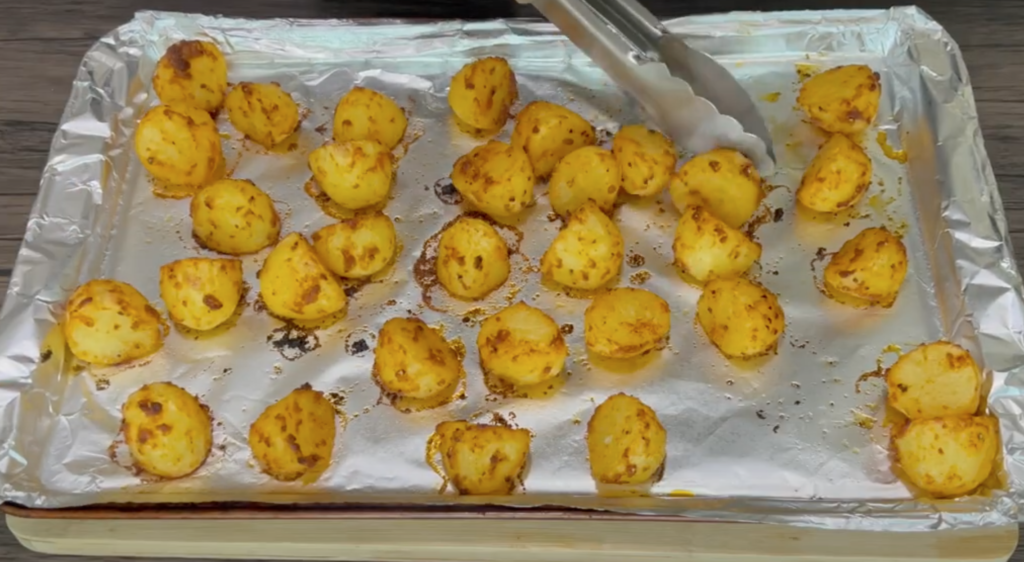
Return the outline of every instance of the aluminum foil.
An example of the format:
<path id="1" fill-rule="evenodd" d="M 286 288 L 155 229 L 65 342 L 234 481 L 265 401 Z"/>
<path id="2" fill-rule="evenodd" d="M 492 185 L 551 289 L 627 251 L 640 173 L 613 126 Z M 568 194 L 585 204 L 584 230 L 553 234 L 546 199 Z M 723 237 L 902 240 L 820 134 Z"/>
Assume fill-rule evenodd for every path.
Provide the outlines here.
<path id="1" fill-rule="evenodd" d="M 535 433 L 525 491 L 499 501 L 512 506 L 558 505 L 650 514 L 851 528 L 916 530 L 1015 523 L 1024 477 L 1024 308 L 1001 202 L 982 141 L 968 76 L 957 47 L 940 26 L 914 7 L 882 11 L 740 13 L 673 20 L 667 26 L 732 69 L 758 99 L 772 129 L 779 162 L 755 234 L 765 248 L 757 277 L 779 295 L 789 321 L 778 355 L 757 362 L 726 362 L 693 324 L 698 290 L 685 284 L 671 268 L 671 240 L 678 215 L 667 198 L 627 201 L 615 214 L 628 248 L 619 286 L 642 286 L 669 300 L 674 316 L 669 346 L 629 365 L 588 357 L 582 340 L 584 300 L 541 285 L 535 266 L 558 229 L 541 186 L 536 205 L 505 232 L 518 246 L 510 282 L 484 303 L 460 304 L 418 284 L 412 271 L 429 238 L 460 213 L 446 180 L 454 160 L 480 142 L 457 132 L 444 96 L 451 76 L 467 61 L 487 54 L 508 57 L 519 79 L 522 103 L 540 99 L 566 104 L 598 126 L 605 144 L 619 125 L 645 121 L 636 104 L 548 24 L 521 21 L 415 23 L 228 19 L 146 11 L 100 40 L 85 56 L 55 139 L 0 318 L 0 489 L 4 500 L 43 509 L 106 502 L 353 502 L 449 505 L 487 501 L 438 493 L 442 481 L 424 461 L 426 440 L 439 420 L 500 417 Z M 163 350 L 144 364 L 120 370 L 75 370 L 54 323 L 69 292 L 86 280 L 104 276 L 132 283 L 158 305 L 158 266 L 175 259 L 206 254 L 191 239 L 186 201 L 158 199 L 130 144 L 140 114 L 156 103 L 149 81 L 154 65 L 168 45 L 185 38 L 210 38 L 228 55 L 230 81 L 277 81 L 303 105 L 305 118 L 291 150 L 268 153 L 245 141 L 219 116 L 231 175 L 252 179 L 278 202 L 286 231 L 310 232 L 332 221 L 306 192 L 306 155 L 329 136 L 332 107 L 356 83 L 390 94 L 412 116 L 388 213 L 395 221 L 403 248 L 396 264 L 381 280 L 353 290 L 345 320 L 313 333 L 296 334 L 250 304 L 234 328 L 216 337 L 195 339 L 173 331 Z M 887 456 L 883 385 L 862 375 L 894 360 L 891 351 L 943 337 L 963 343 L 984 365 L 990 385 L 988 409 L 1000 418 L 1005 453 L 998 481 L 986 495 L 941 503 L 918 501 L 892 473 Z M 875 165 L 874 184 L 856 211 L 827 222 L 801 216 L 794 207 L 793 190 L 820 139 L 793 108 L 800 77 L 820 68 L 851 62 L 868 63 L 882 75 L 883 93 L 877 124 L 863 140 Z M 178 481 L 154 482 L 115 463 L 121 404 L 138 386 L 167 379 L 199 395 L 216 418 L 214 452 L 198 473 Z M 565 386 L 550 398 L 531 400 L 490 397 L 482 381 L 474 342 L 480 317 L 520 299 L 546 310 L 564 327 L 571 352 Z M 387 318 L 416 314 L 466 346 L 467 398 L 440 409 L 405 415 L 382 403 L 370 376 L 374 335 Z M 638 396 L 656 410 L 669 435 L 666 471 L 647 497 L 599 497 L 589 475 L 584 434 L 594 404 L 621 390 Z M 330 468 L 315 485 L 276 483 L 256 469 L 246 442 L 248 427 L 267 406 L 304 383 L 328 393 L 346 416 Z M 851 310 L 830 302 L 815 289 L 820 259 L 864 227 L 884 224 L 905 234 L 911 269 L 896 305 L 890 310 Z M 252 304 L 263 253 L 243 261 Z"/>

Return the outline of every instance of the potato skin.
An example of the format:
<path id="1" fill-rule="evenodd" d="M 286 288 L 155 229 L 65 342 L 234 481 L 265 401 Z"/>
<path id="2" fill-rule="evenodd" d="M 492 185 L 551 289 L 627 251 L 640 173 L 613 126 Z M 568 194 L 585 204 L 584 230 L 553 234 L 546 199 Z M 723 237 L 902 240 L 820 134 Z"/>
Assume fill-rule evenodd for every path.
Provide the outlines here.
<path id="1" fill-rule="evenodd" d="M 339 101 L 334 114 L 333 127 L 333 139 L 339 143 L 370 140 L 378 142 L 389 151 L 399 144 L 403 137 L 408 123 L 405 113 L 392 99 L 376 91 L 360 87 L 355 87 Z"/>
<path id="2" fill-rule="evenodd" d="M 666 456 L 666 432 L 653 410 L 637 398 L 620 392 L 610 397 L 597 407 L 587 425 L 587 443 L 592 477 L 599 483 L 610 484 L 641 484 L 650 481 L 663 466 Z"/>
<path id="3" fill-rule="evenodd" d="M 518 97 L 517 80 L 512 70 L 505 58 L 495 57 L 486 57 L 472 62 L 462 67 L 452 78 L 448 95 L 448 102 L 456 117 L 472 127 L 486 131 L 494 131 L 503 127 L 509 117 L 511 108 Z"/>
<path id="4" fill-rule="evenodd" d="M 240 303 L 243 294 L 242 263 L 236 259 L 210 258 L 187 258 L 163 265 L 160 269 L 160 292 L 171 320 L 188 328 L 201 331 L 213 329 L 231 318 Z"/>
<path id="5" fill-rule="evenodd" d="M 558 376 L 563 368 L 569 351 L 557 323 L 544 312 L 522 302 L 518 302 L 485 319 L 481 324 L 477 339 L 481 367 L 484 373 L 493 375 L 517 387 L 536 385 Z"/>
<path id="6" fill-rule="evenodd" d="M 379 272 L 394 260 L 397 249 L 397 234 L 392 220 L 382 212 L 361 213 L 352 218 L 324 227 L 312 234 L 314 248 L 320 261 L 335 274 L 348 278 L 366 278 Z"/>
<path id="7" fill-rule="evenodd" d="M 972 415 L 978 411 L 982 378 L 980 370 L 969 352 L 961 347 L 950 342 L 938 341 L 922 345 L 901 356 L 886 372 L 889 405 L 901 412 L 910 419 L 919 419 L 949 416 Z"/>
<path id="8" fill-rule="evenodd" d="M 641 196 L 651 196 L 659 194 L 669 183 L 677 161 L 677 154 L 673 143 L 662 133 L 648 129 L 642 125 L 628 125 L 619 130 L 613 138 L 612 151 L 622 171 L 622 187 L 629 194 Z"/>
<path id="9" fill-rule="evenodd" d="M 132 393 L 122 407 L 123 429 L 126 443 L 136 466 L 153 475 L 170 479 L 183 477 L 193 473 L 204 464 L 212 448 L 212 422 L 209 412 L 196 397 L 172 383 L 160 382 L 146 385 Z"/>
<path id="10" fill-rule="evenodd" d="M 673 247 L 676 266 L 684 273 L 701 283 L 712 279 L 737 277 L 743 274 L 760 258 L 762 249 L 760 244 L 752 240 L 743 232 L 730 226 L 712 215 L 701 206 L 692 206 L 684 209 L 675 232 Z"/>
<path id="11" fill-rule="evenodd" d="M 251 426 L 248 435 L 248 442 L 255 458 L 264 472 L 279 481 L 293 481 L 308 475 L 319 475 L 330 465 L 337 431 L 336 411 L 331 403 L 321 392 L 314 390 L 307 384 L 293 391 L 277 402 L 267 407 Z"/>
<path id="12" fill-rule="evenodd" d="M 541 259 L 541 270 L 544 276 L 562 285 L 574 288 L 587 290 L 599 288 L 615 278 L 620 272 L 624 255 L 624 241 L 617 226 L 595 203 L 588 201 L 571 214 L 565 226 L 557 235 Z"/>
<path id="13" fill-rule="evenodd" d="M 548 183 L 548 194 L 553 210 L 561 216 L 565 217 L 582 206 L 588 200 L 593 201 L 603 212 L 611 214 L 623 181 L 619 164 L 611 152 L 595 146 L 587 146 L 572 152 L 560 160 L 556 166 Z"/>
<path id="14" fill-rule="evenodd" d="M 493 227 L 485 221 L 477 218 L 463 216 L 451 224 L 442 234 L 439 243 L 436 260 L 436 269 L 438 281 L 454 297 L 467 300 L 479 300 L 499 287 L 507 280 L 511 268 L 507 244 Z"/>
<path id="15" fill-rule="evenodd" d="M 834 254 L 825 268 L 823 278 L 825 291 L 831 297 L 843 303 L 858 307 L 875 306 L 886 308 L 891 307 L 897 297 L 906 275 L 908 266 L 906 249 L 901 240 L 883 227 L 872 227 L 864 230 L 843 244 L 839 251 Z"/>
<path id="16" fill-rule="evenodd" d="M 682 165 L 673 176 L 669 187 L 672 200 L 677 209 L 683 213 L 688 206 L 699 205 L 734 229 L 738 228 L 752 218 L 765 195 L 761 178 L 752 162 L 737 150 L 719 148 L 696 156 Z"/>
<path id="17" fill-rule="evenodd" d="M 79 359 L 95 365 L 106 366 L 125 363 L 151 355 L 161 348 L 165 334 L 163 319 L 142 294 L 129 284 L 114 280 L 96 279 L 79 286 L 71 295 L 66 304 L 63 327 L 64 336 L 72 353 Z"/>
<path id="18" fill-rule="evenodd" d="M 300 233 L 291 233 L 281 240 L 267 257 L 258 275 L 261 297 L 268 310 L 279 318 L 302 320 L 314 320 L 342 311 L 347 305 L 347 298 L 343 289 L 338 282 L 318 259 L 313 248 Z"/>
<path id="19" fill-rule="evenodd" d="M 750 359 L 774 352 L 785 327 L 785 316 L 776 296 L 759 284 L 743 278 L 711 280 L 705 285 L 697 304 L 697 321 L 711 341 L 725 357 L 732 359 Z"/>
<path id="20" fill-rule="evenodd" d="M 448 479 L 459 493 L 465 495 L 509 495 L 520 484 L 530 451 L 531 433 L 524 429 L 514 429 L 498 425 L 472 424 L 464 420 L 441 422 L 436 428 L 434 436 L 442 459 L 442 465 Z"/>
<path id="21" fill-rule="evenodd" d="M 847 65 L 830 69 L 814 76 L 803 83 L 796 101 L 815 125 L 831 133 L 856 134 L 862 132 L 873 122 L 878 110 L 881 91 L 880 76 L 865 65 Z"/>
<path id="22" fill-rule="evenodd" d="M 472 206 L 490 216 L 498 219 L 514 217 L 532 202 L 535 179 L 530 161 L 523 149 L 493 140 L 475 148 L 455 162 L 451 175 L 453 185 L 469 202 Z"/>
<path id="23" fill-rule="evenodd" d="M 965 495 L 974 490 L 986 480 L 991 473 L 999 447 L 998 421 L 991 416 L 952 416 L 910 421 L 894 434 L 892 441 L 896 460 L 912 484 L 937 497 L 947 498 Z"/>
<path id="24" fill-rule="evenodd" d="M 255 253 L 277 242 L 280 236 L 281 220 L 270 197 L 249 180 L 223 179 L 205 187 L 193 197 L 190 206 L 193 236 L 206 248 L 226 255 L 243 255 Z"/>
<path id="25" fill-rule="evenodd" d="M 565 107 L 542 101 L 536 101 L 529 104 L 517 115 L 515 127 L 512 134 L 511 144 L 525 151 L 529 158 L 537 179 L 545 179 L 550 175 L 558 161 L 573 151 L 582 147 L 596 144 L 596 134 L 593 126 L 579 115 Z"/>
<path id="26" fill-rule="evenodd" d="M 276 83 L 262 83 L 240 82 L 228 93 L 225 103 L 230 122 L 237 130 L 264 147 L 269 149 L 280 143 L 294 132 L 300 124 L 298 103 Z"/>
<path id="27" fill-rule="evenodd" d="M 173 106 L 161 105 L 149 110 L 138 123 L 134 138 L 135 151 L 146 170 L 156 179 L 173 185 L 202 186 L 215 180 L 223 171 L 223 152 L 220 135 L 215 124 L 207 112 L 184 106 Z"/>
<path id="28" fill-rule="evenodd" d="M 184 40 L 171 45 L 157 63 L 153 78 L 153 88 L 163 104 L 183 105 L 207 112 L 216 112 L 224 102 L 227 87 L 227 66 L 225 58 L 217 45 L 211 42 L 195 40 Z"/>
<path id="29" fill-rule="evenodd" d="M 392 318 L 383 325 L 379 333 L 374 353 L 373 378 L 384 391 L 394 395 L 416 399 L 427 400 L 452 394 L 464 374 L 461 359 L 441 334 L 417 318 Z"/>
<path id="30" fill-rule="evenodd" d="M 649 291 L 633 288 L 616 288 L 596 296 L 585 311 L 585 340 L 589 350 L 601 356 L 616 358 L 627 358 L 639 356 L 653 349 L 668 336 L 670 329 L 671 311 L 667 302 L 659 296 Z"/>
<path id="31" fill-rule="evenodd" d="M 859 202 L 870 186 L 872 174 L 872 162 L 861 147 L 842 134 L 834 134 L 823 144 L 803 175 L 800 185 L 796 193 L 796 199 L 803 207 L 817 212 L 834 213 L 853 206 Z"/>
<path id="32" fill-rule="evenodd" d="M 312 152 L 309 157 L 309 166 L 316 180 L 325 193 L 336 203 L 345 209 L 358 210 L 379 204 L 386 200 L 392 187 L 394 171 L 393 157 L 388 148 L 374 140 L 356 140 L 351 141 L 327 143 Z"/>

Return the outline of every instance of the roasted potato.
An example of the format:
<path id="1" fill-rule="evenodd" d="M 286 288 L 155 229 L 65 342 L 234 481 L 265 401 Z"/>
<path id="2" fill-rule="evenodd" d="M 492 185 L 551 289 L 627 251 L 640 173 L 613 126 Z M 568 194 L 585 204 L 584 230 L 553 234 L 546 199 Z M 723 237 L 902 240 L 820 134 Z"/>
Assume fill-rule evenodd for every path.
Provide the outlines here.
<path id="1" fill-rule="evenodd" d="M 518 302 L 485 319 L 481 324 L 477 339 L 481 367 L 484 373 L 495 376 L 515 387 L 527 387 L 538 384 L 558 376 L 562 371 L 568 350 L 557 323 L 542 311 L 522 302 Z"/>
<path id="2" fill-rule="evenodd" d="M 461 420 L 439 423 L 431 439 L 436 442 L 446 477 L 461 495 L 509 495 L 520 484 L 530 451 L 531 433 L 524 429 L 514 429 L 498 425 L 474 424 Z"/>
<path id="3" fill-rule="evenodd" d="M 269 311 L 275 316 L 286 319 L 311 320 L 322 318 L 343 310 L 347 305 L 347 298 L 343 288 L 319 260 L 314 249 L 300 233 L 291 233 L 281 240 L 268 256 L 258 274 L 261 298 Z"/>
<path id="4" fill-rule="evenodd" d="M 518 214 L 532 201 L 535 179 L 529 159 L 523 150 L 499 141 L 492 140 L 486 144 L 475 148 L 455 162 L 451 175 L 452 184 L 473 206 L 488 215 L 499 219 L 512 217 Z"/>
<path id="5" fill-rule="evenodd" d="M 191 474 L 203 465 L 212 448 L 212 421 L 208 410 L 196 397 L 180 387 L 168 382 L 160 382 L 146 385 L 132 393 L 122 407 L 124 437 L 132 458 L 137 467 L 150 474 L 165 478 L 179 478 Z"/>
<path id="6" fill-rule="evenodd" d="M 379 333 L 374 353 L 373 378 L 383 391 L 389 395 L 427 401 L 449 397 L 455 392 L 464 375 L 462 360 L 450 344 L 440 333 L 417 318 L 392 318 L 383 325 Z"/>
<path id="7" fill-rule="evenodd" d="M 309 166 L 316 180 L 324 192 L 338 205 L 349 210 L 358 210 L 377 205 L 385 201 L 390 192 L 394 177 L 394 164 L 391 152 L 382 144 L 374 140 L 357 140 L 351 141 L 328 143 L 314 150 L 309 157 Z"/>
<path id="8" fill-rule="evenodd" d="M 499 57 L 486 57 L 463 66 L 452 79 L 448 95 L 448 102 L 457 119 L 474 128 L 486 131 L 496 131 L 504 126 L 509 117 L 511 108 L 518 96 L 517 82 L 514 73 L 506 60 Z"/>
<path id="9" fill-rule="evenodd" d="M 974 414 L 978 411 L 982 378 L 980 370 L 968 351 L 953 343 L 939 341 L 922 345 L 901 356 L 886 372 L 888 404 L 911 419 L 920 419 Z"/>
<path id="10" fill-rule="evenodd" d="M 912 484 L 935 496 L 945 498 L 968 494 L 984 482 L 991 474 L 999 446 L 998 423 L 995 418 L 987 416 L 952 416 L 910 421 L 895 433 L 892 439 L 896 460 Z"/>
<path id="11" fill-rule="evenodd" d="M 705 285 L 697 304 L 697 321 L 712 342 L 726 358 L 750 359 L 774 352 L 785 327 L 784 313 L 775 295 L 759 284 L 743 278 L 711 280 Z"/>
<path id="12" fill-rule="evenodd" d="M 201 331 L 213 329 L 231 318 L 243 296 L 242 263 L 238 259 L 188 258 L 162 265 L 160 269 L 160 292 L 171 320 L 188 328 Z"/>
<path id="13" fill-rule="evenodd" d="M 467 300 L 479 300 L 502 285 L 509 276 L 511 267 L 507 244 L 493 227 L 484 220 L 465 216 L 458 219 L 445 229 L 440 239 L 436 259 L 436 270 L 438 281 L 454 297 Z"/>
<path id="14" fill-rule="evenodd" d="M 622 128 L 613 138 L 612 151 L 622 173 L 622 187 L 627 193 L 640 196 L 651 196 L 659 194 L 669 183 L 677 161 L 677 154 L 673 143 L 664 135 L 659 132 L 648 129 L 642 125 L 630 125 Z"/>
<path id="15" fill-rule="evenodd" d="M 255 458 L 264 472 L 279 481 L 293 481 L 308 475 L 318 476 L 330 465 L 336 436 L 336 413 L 333 405 L 321 392 L 314 390 L 307 384 L 290 393 L 282 399 L 266 408 L 251 426 L 248 435 L 248 442 Z"/>
<path id="16" fill-rule="evenodd" d="M 184 106 L 172 106 L 162 105 L 149 110 L 138 123 L 134 138 L 136 152 L 144 167 L 156 179 L 170 184 L 197 187 L 210 183 L 223 173 L 223 152 L 220 135 L 212 118 L 204 111 Z"/>
<path id="17" fill-rule="evenodd" d="M 544 276 L 562 285 L 579 289 L 596 289 L 609 282 L 620 273 L 624 255 L 624 242 L 618 227 L 594 202 L 588 201 L 571 214 L 565 226 L 557 235 L 541 259 L 541 270 Z"/>
<path id="18" fill-rule="evenodd" d="M 351 141 L 376 141 L 389 151 L 399 144 L 405 133 L 408 123 L 405 113 L 391 98 L 370 89 L 359 87 L 355 87 L 340 100 L 335 110 L 333 122 L 333 139 L 339 143 Z"/>
<path id="19" fill-rule="evenodd" d="M 241 255 L 255 253 L 277 242 L 280 236 L 281 220 L 270 197 L 249 180 L 224 179 L 204 187 L 191 199 L 190 210 L 193 236 L 204 247 L 222 254 Z"/>
<path id="20" fill-rule="evenodd" d="M 762 180 L 753 163 L 740 152 L 730 149 L 715 149 L 699 155 L 684 163 L 672 177 L 669 188 L 674 205 L 682 213 L 689 206 L 699 205 L 734 229 L 738 228 L 751 219 L 765 196 Z"/>
<path id="21" fill-rule="evenodd" d="M 163 319 L 142 294 L 129 284 L 113 280 L 96 279 L 79 286 L 71 295 L 66 306 L 63 327 L 64 336 L 72 353 L 79 359 L 95 365 L 106 366 L 125 363 L 148 356 L 160 349 L 166 334 Z"/>
<path id="22" fill-rule="evenodd" d="M 565 218 L 588 201 L 593 201 L 603 212 L 611 214 L 622 183 L 622 176 L 618 162 L 611 152 L 595 146 L 587 146 L 572 152 L 560 160 L 555 167 L 548 184 L 548 195 L 553 210 Z"/>
<path id="23" fill-rule="evenodd" d="M 651 481 L 663 467 L 666 456 L 666 432 L 653 410 L 635 397 L 620 393 L 610 397 L 597 407 L 588 423 L 586 436 L 592 477 L 600 484 L 642 484 Z"/>
<path id="24" fill-rule="evenodd" d="M 878 306 L 888 308 L 894 303 L 907 272 L 908 265 L 906 249 L 901 240 L 883 227 L 872 227 L 864 230 L 843 244 L 839 251 L 834 254 L 825 268 L 823 276 L 825 292 L 832 298 L 844 304 L 859 307 Z"/>
<path id="25" fill-rule="evenodd" d="M 224 102 L 227 87 L 227 64 L 224 56 L 215 43 L 195 40 L 184 40 L 171 45 L 158 61 L 153 77 L 153 88 L 163 104 L 183 105 L 207 112 L 216 112 Z"/>
<path id="26" fill-rule="evenodd" d="M 830 69 L 814 76 L 803 83 L 796 101 L 815 125 L 830 133 L 855 134 L 862 132 L 873 122 L 878 110 L 881 91 L 880 76 L 865 65 L 847 65 Z"/>
<path id="27" fill-rule="evenodd" d="M 833 134 L 822 146 L 804 173 L 799 187 L 796 193 L 796 199 L 804 207 L 816 212 L 834 213 L 853 206 L 864 196 L 871 182 L 872 172 L 872 162 L 861 147 L 842 134 Z"/>
<path id="28" fill-rule="evenodd" d="M 607 291 L 595 297 L 585 312 L 585 342 L 590 351 L 602 356 L 616 358 L 628 358 L 641 355 L 653 349 L 669 335 L 671 312 L 668 303 L 658 295 L 645 290 L 633 288 L 619 288 Z"/>
<path id="29" fill-rule="evenodd" d="M 294 132 L 300 124 L 299 107 L 290 94 L 286 93 L 277 83 L 259 83 L 243 82 L 236 85 L 227 95 L 225 104 L 231 124 L 240 132 L 261 145 L 269 149 L 280 143 Z"/>
<path id="30" fill-rule="evenodd" d="M 761 255 L 762 248 L 759 243 L 752 240 L 743 232 L 730 226 L 723 221 L 715 217 L 701 206 L 696 205 L 686 208 L 683 212 L 675 232 L 673 247 L 675 262 L 680 271 L 690 276 L 695 280 L 702 283 L 712 279 L 736 277 L 746 272 Z"/>
<path id="31" fill-rule="evenodd" d="M 326 267 L 339 276 L 349 278 L 366 278 L 384 269 L 394 259 L 397 249 L 397 236 L 393 221 L 380 211 L 360 214 L 352 218 L 324 227 L 312 234 L 314 248 L 320 260 Z"/>
<path id="32" fill-rule="evenodd" d="M 575 150 L 582 147 L 596 144 L 596 134 L 593 126 L 579 115 L 564 107 L 547 102 L 537 101 L 529 104 L 517 115 L 511 141 L 512 145 L 525 151 L 531 162 L 535 176 L 540 179 L 546 179 L 551 173 L 559 160 Z"/>

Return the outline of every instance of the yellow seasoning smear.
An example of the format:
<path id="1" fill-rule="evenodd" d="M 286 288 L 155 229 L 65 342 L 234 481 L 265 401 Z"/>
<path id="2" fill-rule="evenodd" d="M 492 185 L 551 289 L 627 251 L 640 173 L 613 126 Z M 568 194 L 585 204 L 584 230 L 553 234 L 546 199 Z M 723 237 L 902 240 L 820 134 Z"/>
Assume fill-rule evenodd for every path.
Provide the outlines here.
<path id="1" fill-rule="evenodd" d="M 884 131 L 879 131 L 876 136 L 876 140 L 886 157 L 900 163 L 906 163 L 908 158 L 905 150 L 895 150 L 889 143 L 887 133 Z"/>
<path id="2" fill-rule="evenodd" d="M 670 491 L 667 495 L 670 497 L 695 497 L 695 494 L 691 491 L 678 489 Z"/>
<path id="3" fill-rule="evenodd" d="M 780 98 L 782 92 L 772 92 L 761 96 L 761 100 L 771 103 L 777 102 Z"/>
<path id="4" fill-rule="evenodd" d="M 804 82 L 821 71 L 819 65 L 807 63 L 798 63 L 795 65 L 799 83 L 800 82 Z"/>

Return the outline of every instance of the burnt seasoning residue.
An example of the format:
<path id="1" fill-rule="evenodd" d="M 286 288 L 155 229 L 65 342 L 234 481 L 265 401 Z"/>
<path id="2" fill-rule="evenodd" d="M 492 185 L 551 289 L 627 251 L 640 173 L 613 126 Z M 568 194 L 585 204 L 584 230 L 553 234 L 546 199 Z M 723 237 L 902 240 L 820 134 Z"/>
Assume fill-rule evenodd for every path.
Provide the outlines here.
<path id="1" fill-rule="evenodd" d="M 286 325 L 276 328 L 268 335 L 267 340 L 276 351 L 286 360 L 293 361 L 319 348 L 321 344 L 315 332 L 303 329 L 292 324 Z"/>
<path id="2" fill-rule="evenodd" d="M 458 205 L 463 202 L 463 198 L 461 194 L 455 187 L 450 178 L 442 178 L 434 183 L 433 188 L 434 194 L 443 204 L 450 205 Z"/>

